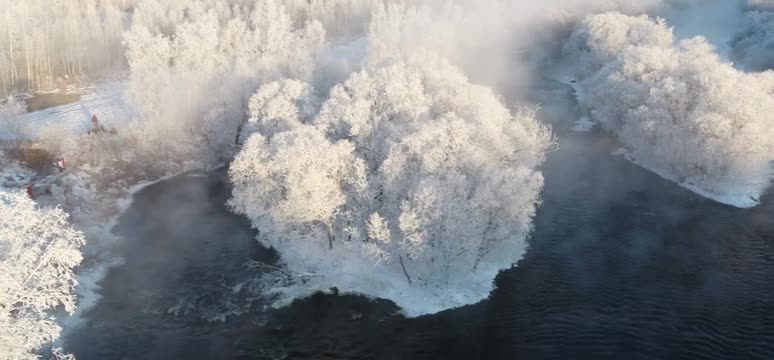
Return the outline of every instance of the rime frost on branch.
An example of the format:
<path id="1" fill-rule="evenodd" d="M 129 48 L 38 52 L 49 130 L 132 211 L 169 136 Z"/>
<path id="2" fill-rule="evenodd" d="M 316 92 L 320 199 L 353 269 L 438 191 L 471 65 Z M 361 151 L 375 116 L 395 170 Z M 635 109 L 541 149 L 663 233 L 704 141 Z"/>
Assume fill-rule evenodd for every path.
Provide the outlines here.
<path id="1" fill-rule="evenodd" d="M 39 359 L 35 353 L 40 347 L 53 341 L 59 336 L 60 328 L 56 323 L 55 312 L 59 308 L 71 314 L 76 308 L 74 290 L 77 283 L 73 270 L 82 260 L 80 249 L 84 242 L 84 235 L 70 226 L 67 221 L 67 216 L 60 208 L 39 208 L 25 193 L 0 191 L 0 275 L 0 353 L 0 359 L 16 360 L 23 359 Z"/>
<path id="2" fill-rule="evenodd" d="M 309 88 L 289 79 L 263 86 L 250 101 L 251 117 L 243 135 L 247 140 L 229 169 L 234 186 L 233 210 L 248 216 L 261 233 L 260 242 L 277 250 L 289 272 L 316 275 L 280 290 L 285 300 L 334 287 L 342 291 L 393 300 L 410 315 L 430 313 L 479 301 L 490 293 L 494 276 L 517 261 L 523 252 L 544 179 L 537 169 L 553 140 L 548 129 L 540 125 L 529 110 L 508 111 L 488 88 L 472 85 L 460 71 L 437 56 L 427 54 L 387 64 L 369 66 L 333 88 L 315 116 L 309 116 L 306 106 L 318 102 Z"/>

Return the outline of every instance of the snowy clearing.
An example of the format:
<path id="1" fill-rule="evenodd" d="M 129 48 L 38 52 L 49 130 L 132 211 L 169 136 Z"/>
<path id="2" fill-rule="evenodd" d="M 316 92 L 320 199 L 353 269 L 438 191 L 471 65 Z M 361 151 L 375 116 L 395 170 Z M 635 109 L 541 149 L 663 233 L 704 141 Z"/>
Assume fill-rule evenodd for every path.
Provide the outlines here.
<path id="1" fill-rule="evenodd" d="M 20 123 L 24 125 L 25 135 L 31 138 L 37 138 L 42 128 L 54 124 L 63 126 L 74 134 L 82 134 L 87 132 L 91 126 L 90 120 L 92 115 L 96 115 L 102 125 L 108 128 L 123 128 L 132 119 L 132 113 L 123 98 L 127 85 L 126 81 L 97 84 L 88 88 L 79 101 L 72 103 L 23 114 L 19 116 Z M 12 134 L 0 131 L 0 140 L 14 140 Z"/>

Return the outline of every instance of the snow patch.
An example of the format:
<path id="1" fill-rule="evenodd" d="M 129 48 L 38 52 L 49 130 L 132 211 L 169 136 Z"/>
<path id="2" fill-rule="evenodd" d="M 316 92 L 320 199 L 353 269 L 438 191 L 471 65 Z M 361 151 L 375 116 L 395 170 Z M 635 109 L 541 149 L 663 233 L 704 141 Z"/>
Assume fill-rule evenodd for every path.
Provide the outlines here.
<path id="1" fill-rule="evenodd" d="M 79 101 L 19 115 L 18 121 L 24 126 L 24 132 L 27 137 L 34 139 L 39 137 L 41 129 L 51 125 L 58 125 L 63 126 L 74 134 L 85 134 L 91 127 L 91 115 L 96 115 L 102 125 L 108 128 L 125 128 L 132 117 L 132 112 L 122 96 L 128 86 L 126 81 L 97 84 L 87 89 Z M 14 135 L 8 132 L 0 132 L 0 140 L 14 140 Z"/>
<path id="2" fill-rule="evenodd" d="M 621 148 L 612 154 L 624 156 L 629 161 L 641 167 L 658 175 L 662 178 L 670 181 L 699 195 L 723 204 L 733 206 L 739 208 L 751 208 L 760 204 L 760 191 L 757 189 L 747 189 L 741 188 L 734 191 L 723 193 L 718 193 L 709 191 L 689 181 L 681 181 L 674 176 L 671 172 L 666 169 L 662 169 L 645 165 L 626 150 Z"/>
<path id="3" fill-rule="evenodd" d="M 590 118 L 586 116 L 582 116 L 580 119 L 576 120 L 572 129 L 572 131 L 581 132 L 589 132 L 594 129 L 595 124 Z"/>

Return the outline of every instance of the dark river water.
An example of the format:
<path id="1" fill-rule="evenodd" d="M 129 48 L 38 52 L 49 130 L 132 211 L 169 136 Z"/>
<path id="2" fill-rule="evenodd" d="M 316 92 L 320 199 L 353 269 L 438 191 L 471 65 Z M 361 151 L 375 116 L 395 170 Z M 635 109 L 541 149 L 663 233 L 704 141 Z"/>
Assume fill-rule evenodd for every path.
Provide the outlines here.
<path id="1" fill-rule="evenodd" d="M 136 194 L 135 203 L 121 219 L 116 231 L 125 237 L 124 265 L 113 268 L 102 282 L 104 299 L 86 315 L 86 323 L 68 338 L 66 349 L 76 354 L 79 360 L 137 359 L 684 359 L 774 359 L 774 200 L 769 194 L 756 209 L 738 209 L 708 201 L 610 153 L 618 147 L 605 133 L 569 133 L 569 124 L 555 124 L 560 149 L 551 153 L 544 167 L 545 189 L 527 252 L 517 266 L 500 274 L 490 299 L 474 305 L 413 319 L 402 318 L 391 303 L 350 296 L 315 296 L 279 310 L 266 309 L 230 288 L 250 275 L 241 265 L 249 258 L 272 262 L 275 256 L 257 246 L 247 221 L 231 214 L 223 207 L 230 190 L 222 172 L 205 176 L 183 176 L 153 185 Z M 223 322 L 209 320 L 225 311 L 239 313 Z"/>

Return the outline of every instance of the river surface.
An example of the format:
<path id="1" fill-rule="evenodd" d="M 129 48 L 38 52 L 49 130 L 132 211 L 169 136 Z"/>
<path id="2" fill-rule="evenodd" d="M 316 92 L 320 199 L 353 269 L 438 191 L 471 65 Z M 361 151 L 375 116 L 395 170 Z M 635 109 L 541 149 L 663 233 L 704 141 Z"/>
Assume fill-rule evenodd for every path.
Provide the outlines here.
<path id="1" fill-rule="evenodd" d="M 240 342 L 249 340 L 251 330 L 266 322 L 260 307 L 232 289 L 254 274 L 249 272 L 243 266 L 248 259 L 275 262 L 274 255 L 258 246 L 248 221 L 227 211 L 224 205 L 231 192 L 224 172 L 209 174 L 185 174 L 147 187 L 135 194 L 133 204 L 121 217 L 114 231 L 123 237 L 122 244 L 113 251 L 123 257 L 123 264 L 110 269 L 100 284 L 101 302 L 84 314 L 85 324 L 75 329 L 66 339 L 66 350 L 75 354 L 79 360 L 140 359 L 204 359 L 237 358 L 245 356 L 240 349 Z"/>
<path id="2" fill-rule="evenodd" d="M 273 262 L 274 255 L 258 246 L 247 221 L 228 212 L 223 205 L 231 192 L 223 174 L 186 175 L 153 185 L 136 194 L 134 204 L 121 219 L 116 231 L 125 237 L 125 264 L 112 269 L 102 283 L 103 300 L 85 316 L 87 322 L 67 339 L 67 350 L 76 354 L 79 360 L 151 359 L 629 359 L 774 359 L 774 197 L 764 196 L 761 207 L 740 210 L 704 199 L 610 153 L 619 146 L 603 132 L 571 133 L 570 113 L 546 110 L 559 138 L 559 149 L 551 153 L 543 169 L 547 183 L 526 254 L 515 268 L 501 273 L 489 301 L 411 320 L 400 317 L 391 303 L 350 296 L 317 295 L 279 310 L 267 309 L 233 292 L 231 287 L 251 275 L 241 266 L 247 258 Z M 547 85 L 542 96 L 567 96 L 558 85 Z M 217 314 L 238 313 L 216 322 Z"/>

